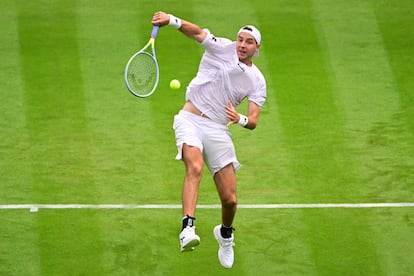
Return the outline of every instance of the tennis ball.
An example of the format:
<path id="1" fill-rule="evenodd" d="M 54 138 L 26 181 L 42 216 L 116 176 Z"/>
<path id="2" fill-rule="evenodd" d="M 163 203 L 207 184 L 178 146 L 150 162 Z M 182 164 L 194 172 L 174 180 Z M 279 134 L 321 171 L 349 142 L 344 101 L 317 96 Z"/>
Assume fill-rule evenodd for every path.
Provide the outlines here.
<path id="1" fill-rule="evenodd" d="M 179 89 L 181 85 L 179 81 L 175 79 L 171 80 L 170 84 L 170 88 L 174 90 L 175 90 Z"/>

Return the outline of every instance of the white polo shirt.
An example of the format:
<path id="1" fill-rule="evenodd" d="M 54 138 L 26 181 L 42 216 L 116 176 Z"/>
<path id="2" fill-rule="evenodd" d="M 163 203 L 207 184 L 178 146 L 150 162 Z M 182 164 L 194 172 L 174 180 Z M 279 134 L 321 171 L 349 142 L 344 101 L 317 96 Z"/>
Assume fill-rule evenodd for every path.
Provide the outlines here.
<path id="1" fill-rule="evenodd" d="M 190 100 L 201 112 L 205 114 L 212 120 L 218 123 L 225 124 L 228 122 L 225 112 L 224 106 L 227 106 L 229 99 L 235 108 L 246 98 L 251 101 L 262 107 L 266 98 L 266 83 L 263 75 L 260 71 L 254 64 L 250 67 L 239 61 L 236 50 L 236 43 L 224 38 L 217 38 L 212 35 L 208 29 L 204 29 L 207 33 L 206 37 L 200 44 L 206 49 L 200 62 L 199 69 L 196 76 L 187 87 L 186 100 Z"/>

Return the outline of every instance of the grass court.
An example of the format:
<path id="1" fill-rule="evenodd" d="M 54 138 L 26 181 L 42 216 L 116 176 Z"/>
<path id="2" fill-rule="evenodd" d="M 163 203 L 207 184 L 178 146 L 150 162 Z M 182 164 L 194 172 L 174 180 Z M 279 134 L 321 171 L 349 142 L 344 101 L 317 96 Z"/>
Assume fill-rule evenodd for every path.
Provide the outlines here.
<path id="1" fill-rule="evenodd" d="M 236 126 L 231 127 L 239 159 L 243 166 L 237 175 L 239 204 L 307 204 L 414 203 L 414 3 L 410 0 L 338 0 L 176 1 L 42 0 L 26 1 L 2 0 L 0 4 L 0 218 L 0 275 L 377 275 L 412 275 L 414 271 L 414 207 L 410 205 L 393 207 L 347 208 L 239 208 L 235 222 L 235 263 L 231 270 L 222 269 L 217 258 L 217 245 L 212 233 L 213 227 L 220 222 L 220 210 L 216 208 L 198 209 L 196 225 L 202 242 L 195 252 L 180 254 L 178 241 L 181 219 L 181 209 L 127 208 L 41 208 L 36 212 L 29 212 L 29 208 L 7 208 L 13 205 L 66 204 L 179 205 L 185 167 L 174 159 L 176 152 L 172 121 L 185 100 L 185 86 L 194 77 L 203 49 L 173 28 L 161 28 L 155 44 L 161 74 L 158 90 L 148 99 L 138 99 L 128 92 L 123 81 L 124 67 L 130 56 L 148 41 L 151 30 L 150 20 L 155 11 L 162 10 L 210 29 L 215 35 L 234 38 L 239 27 L 252 23 L 262 31 L 261 55 L 254 61 L 267 78 L 268 95 L 257 130 L 249 131 Z M 210 207 L 220 203 L 209 173 L 206 169 L 200 188 L 199 203 Z M 179 79 L 183 87 L 173 92 L 168 86 L 171 79 Z M 245 112 L 246 105 L 241 105 L 238 112 Z"/>

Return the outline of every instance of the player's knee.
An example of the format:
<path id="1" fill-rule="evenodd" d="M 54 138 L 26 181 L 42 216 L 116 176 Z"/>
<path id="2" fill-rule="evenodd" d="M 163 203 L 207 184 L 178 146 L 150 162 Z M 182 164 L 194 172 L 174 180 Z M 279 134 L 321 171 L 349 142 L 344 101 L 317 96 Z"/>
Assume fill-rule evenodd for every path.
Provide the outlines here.
<path id="1" fill-rule="evenodd" d="M 229 208 L 233 208 L 233 207 L 237 206 L 237 199 L 235 194 L 230 194 L 222 198 L 222 203 L 223 207 Z"/>
<path id="2" fill-rule="evenodd" d="M 186 172 L 188 176 L 189 175 L 195 178 L 201 178 L 202 173 L 203 169 L 203 164 L 200 164 L 196 162 L 193 163 L 189 164 L 188 164 L 186 168 Z"/>

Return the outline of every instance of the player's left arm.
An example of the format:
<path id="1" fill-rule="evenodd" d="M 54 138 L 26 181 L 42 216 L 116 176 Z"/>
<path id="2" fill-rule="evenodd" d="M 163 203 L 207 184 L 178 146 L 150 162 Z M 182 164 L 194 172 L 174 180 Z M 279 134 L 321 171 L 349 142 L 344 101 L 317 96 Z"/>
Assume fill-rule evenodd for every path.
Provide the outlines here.
<path id="1" fill-rule="evenodd" d="M 228 127 L 232 124 L 238 124 L 246 128 L 251 130 L 255 129 L 258 124 L 260 112 L 260 107 L 255 102 L 251 101 L 248 102 L 248 111 L 247 116 L 239 113 L 237 111 L 230 101 L 229 101 L 227 106 L 225 106 L 226 115 L 229 120 Z"/>
<path id="2" fill-rule="evenodd" d="M 247 113 L 248 122 L 246 126 L 243 127 L 253 130 L 254 129 L 255 129 L 258 124 L 260 112 L 261 111 L 260 107 L 254 102 L 250 101 L 248 103 L 248 115 Z"/>

